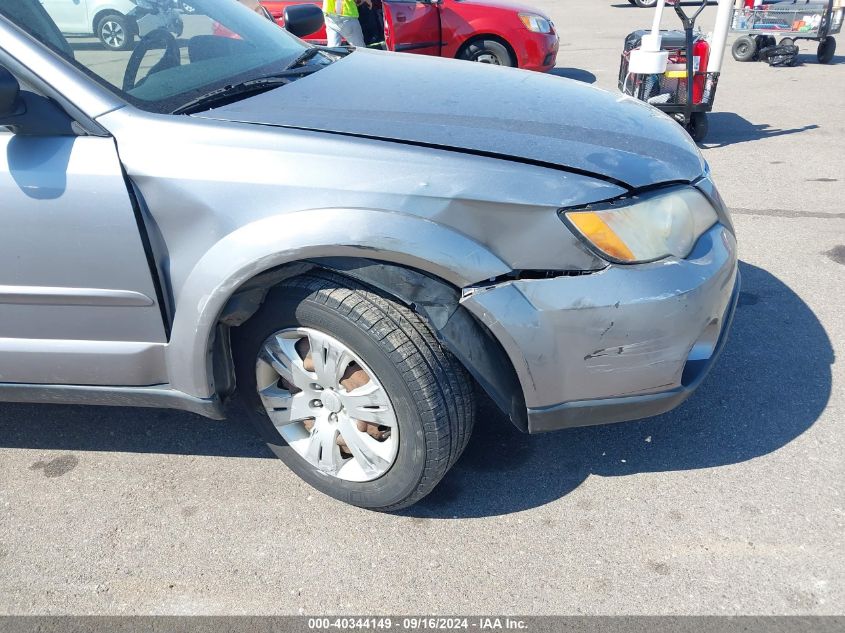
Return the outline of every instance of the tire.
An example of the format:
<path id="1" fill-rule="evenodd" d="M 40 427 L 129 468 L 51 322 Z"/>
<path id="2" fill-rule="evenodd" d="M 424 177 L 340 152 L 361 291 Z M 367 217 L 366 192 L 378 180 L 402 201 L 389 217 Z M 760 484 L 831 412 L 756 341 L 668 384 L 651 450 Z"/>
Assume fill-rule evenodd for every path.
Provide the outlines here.
<path id="1" fill-rule="evenodd" d="M 742 36 L 735 41 L 732 47 L 732 55 L 735 60 L 741 62 L 747 62 L 753 60 L 757 52 L 757 48 L 755 40 L 749 36 Z"/>
<path id="2" fill-rule="evenodd" d="M 504 44 L 496 40 L 490 39 L 480 39 L 471 42 L 461 49 L 457 57 L 460 59 L 477 62 L 512 67 L 516 67 L 516 62 L 509 50 Z"/>
<path id="3" fill-rule="evenodd" d="M 836 40 L 832 37 L 828 37 L 819 43 L 817 51 L 817 59 L 819 63 L 826 64 L 830 63 L 834 57 L 836 49 Z"/>
<path id="4" fill-rule="evenodd" d="M 648 8 L 653 7 L 657 4 L 657 0 L 629 0 L 636 6 L 642 8 Z"/>
<path id="5" fill-rule="evenodd" d="M 795 40 L 794 42 L 793 38 L 785 37 L 780 40 L 778 44 L 780 46 L 788 46 L 795 45 Z"/>
<path id="6" fill-rule="evenodd" d="M 236 380 L 252 421 L 272 451 L 299 476 L 319 491 L 352 505 L 380 511 L 394 511 L 408 506 L 430 493 L 465 449 L 474 424 L 475 406 L 471 380 L 459 362 L 441 346 L 424 321 L 412 311 L 379 292 L 332 273 L 320 272 L 289 279 L 272 291 L 258 313 L 232 333 Z M 336 442 L 360 447 L 359 441 L 348 441 L 344 434 L 358 437 L 348 423 L 356 424 L 361 437 L 366 433 L 338 402 L 352 392 L 340 387 L 305 393 L 298 407 L 313 406 L 322 419 L 290 423 L 277 428 L 268 416 L 267 395 L 281 391 L 291 404 L 289 384 L 266 363 L 268 346 L 296 351 L 303 370 L 310 358 L 298 347 L 305 339 L 329 351 L 325 358 L 344 357 L 331 350 L 350 350 L 356 360 L 338 371 L 360 368 L 374 384 L 373 391 L 388 398 L 379 419 L 383 422 L 392 414 L 391 426 L 378 426 L 377 433 L 389 432 L 385 442 L 395 442 L 391 464 L 373 459 L 371 472 L 362 466 L 370 463 L 333 447 Z M 300 419 L 291 413 L 297 407 L 277 408 L 274 400 L 270 410 L 279 424 L 279 416 Z M 325 381 L 317 366 L 303 380 Z M 331 426 L 337 429 L 328 441 L 319 441 Z M 319 401 L 309 400 L 314 393 L 322 394 Z M 320 446 L 316 453 L 311 452 L 316 441 Z M 273 351 L 276 358 L 291 359 Z M 332 455 L 326 459 L 325 446 Z M 391 449 L 386 443 L 377 448 Z"/>
<path id="7" fill-rule="evenodd" d="M 100 19 L 96 26 L 96 35 L 105 49 L 116 51 L 124 51 L 129 50 L 133 47 L 135 38 L 135 25 L 128 17 L 118 14 L 108 14 Z"/>
<path id="8" fill-rule="evenodd" d="M 698 143 L 705 139 L 709 130 L 709 124 L 707 114 L 702 112 L 703 113 L 692 113 L 690 124 L 688 127 L 688 131 L 693 140 Z"/>
<path id="9" fill-rule="evenodd" d="M 758 51 L 763 50 L 762 49 L 767 47 L 776 45 L 776 40 L 773 36 L 767 35 L 758 35 L 754 37 L 756 45 Z"/>

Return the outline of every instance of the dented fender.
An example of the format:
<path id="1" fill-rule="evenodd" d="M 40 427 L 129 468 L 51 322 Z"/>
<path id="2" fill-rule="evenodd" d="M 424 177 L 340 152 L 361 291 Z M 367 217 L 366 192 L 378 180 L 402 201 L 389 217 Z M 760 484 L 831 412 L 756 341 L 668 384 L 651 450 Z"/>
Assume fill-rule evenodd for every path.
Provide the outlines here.
<path id="1" fill-rule="evenodd" d="M 177 307 L 170 340 L 166 352 L 166 362 L 171 386 L 196 397 L 212 397 L 214 390 L 209 360 L 210 342 L 222 310 L 233 294 L 245 283 L 259 274 L 287 263 L 325 257 L 373 258 L 425 271 L 458 287 L 509 272 L 509 267 L 474 240 L 426 219 L 378 210 L 346 209 L 316 209 L 266 218 L 239 228 L 220 240 L 203 255 L 183 284 L 176 300 Z M 353 214 L 357 221 L 351 225 L 347 220 Z"/>

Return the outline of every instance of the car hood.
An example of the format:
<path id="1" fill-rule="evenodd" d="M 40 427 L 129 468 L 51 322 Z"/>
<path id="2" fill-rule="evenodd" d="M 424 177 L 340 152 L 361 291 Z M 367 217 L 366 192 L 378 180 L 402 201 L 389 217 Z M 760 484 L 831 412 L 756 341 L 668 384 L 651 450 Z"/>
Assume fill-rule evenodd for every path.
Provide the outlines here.
<path id="1" fill-rule="evenodd" d="M 375 138 L 497 157 L 596 176 L 632 188 L 668 182 L 692 181 L 704 173 L 705 164 L 697 147 L 677 123 L 649 105 L 581 83 L 539 73 L 415 55 L 370 51 L 361 49 L 311 75 L 280 88 L 193 116 L 202 118 L 301 129 Z"/>

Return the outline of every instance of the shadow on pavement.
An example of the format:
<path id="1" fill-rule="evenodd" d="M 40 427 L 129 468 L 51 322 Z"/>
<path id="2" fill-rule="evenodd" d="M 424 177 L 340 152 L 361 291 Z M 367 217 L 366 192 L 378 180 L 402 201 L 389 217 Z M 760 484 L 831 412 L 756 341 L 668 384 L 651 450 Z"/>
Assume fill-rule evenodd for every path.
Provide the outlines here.
<path id="1" fill-rule="evenodd" d="M 820 65 L 817 58 L 816 49 L 817 44 L 815 41 L 805 42 L 798 41 L 799 43 L 808 46 L 810 50 L 799 53 L 797 65 L 812 64 Z M 837 65 L 845 63 L 845 56 L 841 55 L 834 55 L 833 59 L 827 64 L 828 66 Z"/>
<path id="2" fill-rule="evenodd" d="M 233 410 L 226 421 L 214 421 L 189 413 L 162 409 L 120 408 L 109 407 L 27 404 L 0 404 L 0 447 L 49 450 L 148 453 L 263 458 L 275 458 L 242 415 Z"/>
<path id="3" fill-rule="evenodd" d="M 82 42 L 69 39 L 68 40 L 70 47 L 74 52 L 85 51 L 110 52 L 98 41 L 90 41 Z"/>
<path id="4" fill-rule="evenodd" d="M 722 357 L 697 394 L 675 411 L 644 421 L 576 429 L 535 436 L 521 435 L 488 401 L 482 404 L 475 432 L 466 453 L 430 496 L 401 514 L 431 518 L 476 517 L 506 514 L 550 503 L 572 491 L 590 475 L 613 476 L 714 467 L 741 462 L 776 451 L 808 429 L 823 411 L 830 395 L 833 350 L 825 330 L 810 308 L 788 287 L 763 269 L 741 262 L 743 285 L 732 333 Z M 0 447 L 72 451 L 110 451 L 266 458 L 273 457 L 235 407 L 228 422 L 214 422 L 191 414 L 163 410 L 18 404 L 0 404 Z"/>
<path id="5" fill-rule="evenodd" d="M 708 115 L 709 121 L 709 132 L 705 141 L 700 144 L 704 148 L 718 148 L 750 141 L 754 141 L 779 136 L 795 134 L 819 128 L 816 124 L 805 125 L 799 128 L 783 129 L 773 128 L 766 124 L 754 124 L 736 113 L 728 112 L 712 112 Z"/>
<path id="6" fill-rule="evenodd" d="M 505 421 L 488 404 L 480 413 L 476 429 L 466 453 L 430 496 L 402 513 L 412 516 L 433 518 L 476 517 L 506 514 L 546 504 L 568 494 L 592 474 L 604 477 L 716 467 L 746 461 L 778 450 L 808 429 L 823 411 L 831 393 L 833 350 L 825 330 L 810 308 L 788 287 L 763 269 L 740 263 L 743 287 L 730 338 L 718 363 L 696 394 L 675 411 L 643 421 L 567 430 L 533 437 L 521 434 Z"/>
<path id="7" fill-rule="evenodd" d="M 555 67 L 549 71 L 549 74 L 590 84 L 594 84 L 597 80 L 596 76 L 592 73 L 583 69 L 563 67 Z"/>

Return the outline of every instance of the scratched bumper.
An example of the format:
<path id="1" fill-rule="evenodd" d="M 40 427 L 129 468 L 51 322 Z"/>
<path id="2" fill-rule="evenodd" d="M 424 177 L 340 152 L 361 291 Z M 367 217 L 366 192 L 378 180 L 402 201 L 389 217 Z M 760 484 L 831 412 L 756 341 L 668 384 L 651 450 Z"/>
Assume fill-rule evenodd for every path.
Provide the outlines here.
<path id="1" fill-rule="evenodd" d="M 462 303 L 495 334 L 512 361 L 524 392 L 530 432 L 630 420 L 660 414 L 678 405 L 693 392 L 712 366 L 726 338 L 739 290 L 735 239 L 729 230 L 719 223 L 702 236 L 687 259 L 671 259 L 635 266 L 611 266 L 600 272 L 581 276 L 507 282 L 472 294 Z"/>

